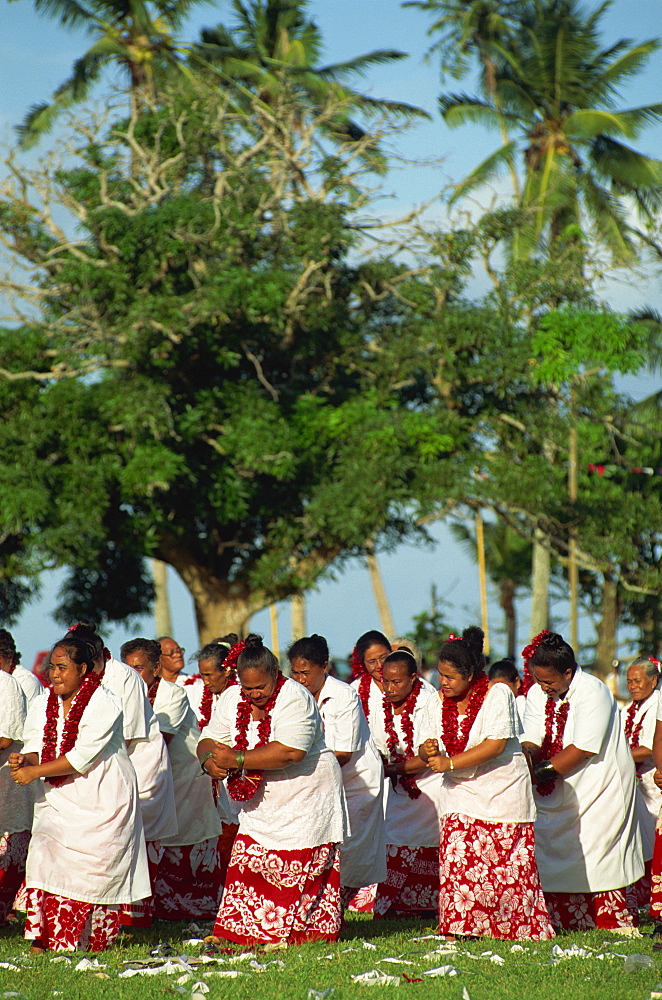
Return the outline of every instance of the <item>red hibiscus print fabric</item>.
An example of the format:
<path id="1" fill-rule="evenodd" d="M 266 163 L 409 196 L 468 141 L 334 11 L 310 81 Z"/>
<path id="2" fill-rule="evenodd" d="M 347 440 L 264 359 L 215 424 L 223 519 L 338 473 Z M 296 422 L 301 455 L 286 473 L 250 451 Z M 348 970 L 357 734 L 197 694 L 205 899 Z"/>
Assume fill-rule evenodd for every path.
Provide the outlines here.
<path id="1" fill-rule="evenodd" d="M 193 845 L 166 847 L 159 866 L 155 884 L 154 901 L 154 914 L 159 919 L 185 920 L 192 918 L 214 919 L 217 914 L 223 886 L 219 847 L 219 838 L 212 838 Z"/>
<path id="2" fill-rule="evenodd" d="M 7 915 L 12 909 L 15 897 L 19 891 L 24 878 L 27 854 L 30 838 L 30 831 L 23 831 L 15 833 L 0 833 L 0 927 L 5 925 Z"/>
<path id="3" fill-rule="evenodd" d="M 555 936 L 545 902 L 535 859 L 534 828 L 533 823 L 492 823 L 459 814 L 442 816 L 439 858 L 440 880 L 439 903 L 439 929 L 441 934 L 483 936 L 506 940 L 549 940 Z"/>
<path id="4" fill-rule="evenodd" d="M 70 899 L 33 888 L 28 888 L 25 933 L 25 938 L 44 948 L 55 951 L 104 951 L 115 941 L 120 928 L 120 906 L 95 904 Z"/>
<path id="5" fill-rule="evenodd" d="M 598 928 L 607 930 L 636 926 L 638 919 L 636 914 L 629 911 L 624 888 L 608 891 L 589 893 L 545 893 L 545 898 L 552 922 L 556 929 L 575 930 L 590 930 Z"/>
<path id="6" fill-rule="evenodd" d="M 292 943 L 314 940 L 337 940 L 341 923 L 339 857 L 338 845 L 332 843 L 313 848 L 289 851 L 274 851 L 266 849 L 245 834 L 239 834 L 235 840 L 226 878 L 226 884 L 214 929 L 217 937 L 243 944 Z"/>
<path id="7" fill-rule="evenodd" d="M 439 889 L 439 870 L 438 847 L 412 847 L 387 845 L 387 879 L 378 885 L 374 905 L 374 919 L 435 915 L 437 910 Z"/>
<path id="8" fill-rule="evenodd" d="M 152 895 L 145 899 L 129 904 L 121 905 L 121 926 L 127 926 L 151 928 L 154 914 L 154 890 L 159 868 L 164 852 L 164 847 L 157 841 L 147 841 L 146 845 L 150 883 L 152 888 Z"/>

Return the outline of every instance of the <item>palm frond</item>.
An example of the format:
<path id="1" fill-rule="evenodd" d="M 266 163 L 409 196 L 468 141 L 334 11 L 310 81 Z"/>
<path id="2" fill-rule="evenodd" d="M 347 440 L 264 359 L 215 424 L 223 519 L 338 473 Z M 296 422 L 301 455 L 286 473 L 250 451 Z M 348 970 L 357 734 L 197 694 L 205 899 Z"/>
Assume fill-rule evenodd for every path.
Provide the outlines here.
<path id="1" fill-rule="evenodd" d="M 444 94 L 439 97 L 438 102 L 442 117 L 449 127 L 454 128 L 467 123 L 477 123 L 490 128 L 499 128 L 503 120 L 509 121 L 509 116 L 503 114 L 491 104 L 474 97 L 464 94 Z"/>
<path id="2" fill-rule="evenodd" d="M 519 145 L 516 139 L 498 149 L 473 170 L 471 174 L 456 186 L 450 201 L 450 205 L 492 179 L 504 168 L 513 165 L 515 156 Z"/>

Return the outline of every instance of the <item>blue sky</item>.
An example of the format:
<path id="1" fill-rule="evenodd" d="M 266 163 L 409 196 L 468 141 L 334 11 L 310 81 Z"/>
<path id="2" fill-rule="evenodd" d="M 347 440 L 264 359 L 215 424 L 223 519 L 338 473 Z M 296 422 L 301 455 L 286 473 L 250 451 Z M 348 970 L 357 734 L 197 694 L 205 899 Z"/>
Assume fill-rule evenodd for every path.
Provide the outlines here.
<path id="1" fill-rule="evenodd" d="M 436 98 L 441 89 L 437 67 L 423 59 L 429 43 L 426 34 L 429 17 L 420 11 L 401 8 L 399 0 L 311 0 L 309 11 L 320 27 L 326 44 L 325 61 L 342 61 L 376 49 L 397 49 L 411 53 L 408 59 L 393 65 L 373 68 L 359 84 L 365 92 L 422 106 L 433 119 L 403 133 L 397 152 L 403 157 L 436 162 L 434 167 L 417 168 L 401 166 L 393 171 L 385 184 L 393 199 L 383 204 L 390 215 L 396 207 L 429 200 L 445 186 L 464 177 L 495 146 L 496 138 L 478 127 L 449 131 L 436 113 Z M 31 0 L 0 0 L 0 141 L 13 142 L 13 128 L 31 104 L 48 99 L 57 85 L 68 76 L 73 62 L 90 43 L 83 33 L 65 31 L 52 22 L 35 14 Z M 440 595 L 449 601 L 453 626 L 466 625 L 478 620 L 478 596 L 475 567 L 452 540 L 446 527 L 435 527 L 436 547 L 429 551 L 406 546 L 380 559 L 397 630 L 408 631 L 413 616 L 428 606 L 431 584 L 436 583 Z M 366 570 L 358 566 L 347 570 L 334 582 L 324 583 L 308 600 L 308 629 L 327 635 L 335 655 L 347 654 L 359 632 L 379 625 Z M 605 18 L 605 43 L 625 36 L 639 42 L 662 33 L 662 0 L 616 0 Z M 57 584 L 53 575 L 44 580 L 42 599 L 28 608 L 14 632 L 28 665 L 36 650 L 48 646 L 61 632 L 48 616 Z M 650 302 L 662 306 L 657 271 L 648 283 L 628 278 L 605 287 L 605 296 L 615 308 L 624 309 Z M 658 52 L 623 95 L 623 104 L 633 106 L 662 100 L 662 53 Z M 191 600 L 173 573 L 171 588 L 176 637 L 192 652 L 197 642 Z M 200 5 L 183 37 L 194 40 L 202 26 L 231 21 L 230 3 Z M 636 147 L 662 159 L 662 125 L 656 125 L 643 134 Z M 623 388 L 637 397 L 653 390 L 652 380 L 628 380 Z M 289 641 L 289 618 L 286 606 L 280 608 L 281 645 Z M 528 639 L 528 602 L 521 602 L 521 645 Z M 254 627 L 270 636 L 267 612 L 254 617 Z M 128 636 L 124 628 L 107 632 L 114 648 Z M 153 626 L 147 617 L 132 634 L 152 634 Z M 559 627 L 564 629 L 567 610 L 561 603 L 556 609 Z M 593 632 L 590 622 L 583 621 L 581 638 L 589 642 Z M 446 90 L 471 89 L 470 84 L 447 81 Z M 501 616 L 492 600 L 492 622 L 500 626 Z M 493 646 L 500 651 L 501 643 L 495 636 Z"/>

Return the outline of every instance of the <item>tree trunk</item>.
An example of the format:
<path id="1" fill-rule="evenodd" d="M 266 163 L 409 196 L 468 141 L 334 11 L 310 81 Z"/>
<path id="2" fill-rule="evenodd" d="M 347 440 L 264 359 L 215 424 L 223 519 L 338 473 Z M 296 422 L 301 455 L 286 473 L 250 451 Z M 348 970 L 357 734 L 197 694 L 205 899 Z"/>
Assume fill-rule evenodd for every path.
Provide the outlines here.
<path id="1" fill-rule="evenodd" d="M 372 586 L 380 620 L 382 632 L 390 639 L 395 636 L 395 629 L 388 600 L 373 544 L 369 542 L 366 546 L 366 558 Z"/>
<path id="2" fill-rule="evenodd" d="M 597 642 L 594 668 L 596 673 L 604 680 L 612 671 L 614 662 L 617 658 L 617 631 L 620 614 L 617 579 L 605 574 L 603 585 L 602 604 L 602 615 L 597 627 Z"/>
<path id="3" fill-rule="evenodd" d="M 291 631 L 292 641 L 301 638 L 307 634 L 305 596 L 302 594 L 295 594 L 290 598 L 291 618 Z"/>
<path id="4" fill-rule="evenodd" d="M 246 634 L 252 615 L 268 606 L 269 602 L 263 594 L 251 590 L 245 582 L 220 579 L 199 563 L 173 537 L 161 538 L 158 554 L 177 571 L 193 598 L 200 643 L 204 644 L 221 635 L 235 631 L 240 637 Z"/>
<path id="5" fill-rule="evenodd" d="M 549 628 L 549 588 L 551 560 L 549 547 L 545 543 L 545 536 L 541 529 L 536 529 L 533 546 L 531 616 L 530 624 L 531 638 L 543 630 Z"/>
<path id="6" fill-rule="evenodd" d="M 481 613 L 481 624 L 484 635 L 483 649 L 485 656 L 489 657 L 490 651 L 489 620 L 487 594 L 486 562 L 484 536 L 484 528 L 482 515 L 479 509 L 476 513 L 475 519 L 477 560 L 479 573 L 479 586 Z"/>
<path id="7" fill-rule="evenodd" d="M 506 634 L 507 636 L 507 656 L 515 658 L 516 654 L 516 608 L 515 603 L 516 587 L 512 579 L 506 578 L 501 580 L 499 584 L 500 590 L 500 603 L 504 613 Z"/>
<path id="8" fill-rule="evenodd" d="M 157 559 L 151 559 L 151 565 L 155 591 L 154 611 L 155 631 L 156 636 L 172 636 L 172 626 L 167 583 L 167 564 Z"/>

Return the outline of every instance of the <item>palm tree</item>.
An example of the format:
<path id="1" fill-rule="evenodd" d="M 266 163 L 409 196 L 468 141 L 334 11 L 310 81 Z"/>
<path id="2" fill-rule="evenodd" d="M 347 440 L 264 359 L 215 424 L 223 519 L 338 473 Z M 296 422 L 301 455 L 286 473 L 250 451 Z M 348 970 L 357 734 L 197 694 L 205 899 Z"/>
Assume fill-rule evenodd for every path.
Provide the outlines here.
<path id="1" fill-rule="evenodd" d="M 34 105 L 18 128 L 20 143 L 25 149 L 33 146 L 45 132 L 49 131 L 62 111 L 85 99 L 108 65 L 119 65 L 128 78 L 132 107 L 137 108 L 143 100 L 154 97 L 156 81 L 174 69 L 188 72 L 183 57 L 184 47 L 176 41 L 176 35 L 195 4 L 203 0 L 34 0 L 36 11 L 56 20 L 63 28 L 82 28 L 94 39 L 93 44 L 73 65 L 71 75 L 54 92 L 51 102 Z"/>
<path id="2" fill-rule="evenodd" d="M 353 76 L 360 75 L 374 65 L 393 62 L 406 57 L 405 53 L 395 50 L 377 50 L 346 62 L 327 65 L 321 64 L 322 40 L 318 26 L 306 16 L 307 0 L 251 0 L 247 4 L 239 0 L 231 0 L 236 22 L 231 28 L 222 25 L 202 30 L 200 43 L 193 47 L 192 60 L 196 67 L 204 66 L 218 78 L 221 87 L 232 94 L 238 108 L 253 114 L 256 99 L 266 110 L 281 107 L 287 100 L 295 117 L 301 119 L 311 113 L 320 118 L 325 117 L 330 103 L 333 109 L 326 119 L 325 131 L 337 142 L 359 142 L 368 138 L 368 133 L 351 115 L 357 111 L 366 114 L 385 112 L 408 119 L 428 116 L 423 110 L 401 102 L 374 99 L 353 89 L 347 81 Z"/>
<path id="3" fill-rule="evenodd" d="M 562 240 L 576 240 L 589 219 L 591 235 L 620 260 L 631 257 L 633 246 L 626 216 L 626 200 L 649 218 L 662 203 L 662 162 L 639 153 L 625 142 L 636 138 L 645 126 L 662 118 L 662 102 L 624 110 L 617 106 L 618 87 L 641 69 L 660 43 L 656 39 L 637 44 L 624 40 L 602 49 L 598 24 L 610 4 L 605 2 L 588 15 L 575 0 L 531 0 L 523 6 L 518 27 L 504 43 L 494 40 L 489 45 L 495 68 L 494 92 L 482 98 L 458 94 L 441 95 L 440 106 L 445 121 L 451 128 L 471 121 L 498 128 L 505 122 L 518 135 L 489 156 L 455 189 L 454 200 L 473 191 L 519 157 L 523 163 L 525 180 L 520 201 L 526 219 L 515 238 L 515 252 L 525 257 L 546 241 L 549 249 Z"/>

